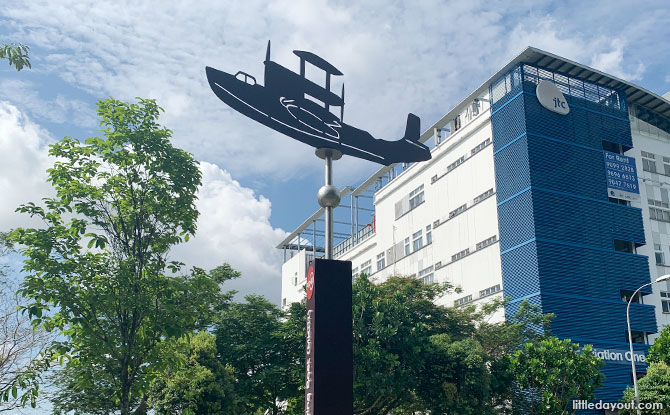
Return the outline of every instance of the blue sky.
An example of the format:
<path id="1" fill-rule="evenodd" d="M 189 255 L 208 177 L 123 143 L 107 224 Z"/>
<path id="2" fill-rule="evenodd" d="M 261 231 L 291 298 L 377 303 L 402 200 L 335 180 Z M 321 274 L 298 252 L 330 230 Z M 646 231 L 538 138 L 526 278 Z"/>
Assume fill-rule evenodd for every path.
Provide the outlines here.
<path id="1" fill-rule="evenodd" d="M 274 60 L 290 68 L 298 69 L 293 49 L 310 50 L 332 62 L 343 72 L 347 92 L 346 121 L 380 138 L 393 139 L 401 136 L 407 112 L 417 113 L 426 128 L 529 44 L 629 80 L 660 94 L 670 90 L 669 33 L 670 10 L 665 2 L 594 1 L 590 2 L 509 1 L 399 1 L 331 2 L 322 0 L 220 1 L 181 2 L 7 1 L 0 8 L 0 42 L 21 42 L 30 45 L 33 69 L 18 72 L 0 62 L 0 181 L 4 198 L 0 201 L 0 229 L 27 224 L 26 219 L 11 213 L 18 204 L 38 199 L 48 191 L 43 173 L 52 161 L 46 156 L 46 144 L 67 135 L 82 139 L 97 134 L 96 99 L 112 96 L 119 99 L 155 98 L 166 111 L 160 121 L 174 131 L 173 143 L 192 153 L 202 162 L 204 181 L 200 196 L 201 217 L 198 236 L 188 245 L 175 250 L 175 258 L 209 268 L 226 260 L 245 274 L 234 286 L 243 292 L 259 292 L 278 302 L 281 255 L 273 246 L 317 208 L 315 193 L 323 181 L 322 165 L 309 147 L 265 128 L 225 107 L 207 87 L 204 71 L 206 64 L 229 72 L 243 70 L 261 79 L 266 42 L 272 39 Z M 334 165 L 337 186 L 356 185 L 378 167 L 371 163 L 346 157 Z"/>

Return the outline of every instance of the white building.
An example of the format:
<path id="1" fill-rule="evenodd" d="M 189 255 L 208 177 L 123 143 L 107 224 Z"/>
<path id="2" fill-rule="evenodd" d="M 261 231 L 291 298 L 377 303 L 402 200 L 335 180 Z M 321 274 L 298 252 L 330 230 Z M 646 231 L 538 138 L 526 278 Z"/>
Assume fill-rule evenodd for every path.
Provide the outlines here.
<path id="1" fill-rule="evenodd" d="M 418 164 L 385 166 L 354 189 L 343 189 L 342 206 L 336 209 L 340 218 L 334 258 L 351 261 L 354 274 L 366 273 L 379 282 L 394 274 L 421 279 L 425 282 L 448 282 L 462 289 L 439 300 L 450 307 L 505 296 L 512 300 L 506 312 L 514 313 L 514 304 L 526 299 L 557 315 L 554 334 L 609 350 L 626 349 L 625 300 L 638 286 L 670 271 L 670 94 L 663 98 L 636 85 L 535 48 L 527 48 L 422 134 L 421 141 L 432 146 L 432 159 Z M 323 243 L 322 208 L 279 244 L 286 257 L 282 269 L 282 306 L 303 300 L 306 269 L 314 254 L 321 255 Z M 636 349 L 644 351 L 663 326 L 670 324 L 670 283 L 664 282 L 649 288 L 631 309 Z M 639 201 L 611 197 L 603 155 L 609 152 L 635 158 L 639 187 Z M 541 107 L 534 89 L 543 79 L 555 84 L 568 100 L 571 114 L 563 115 Z M 606 364 L 606 382 L 598 397 L 615 402 L 629 379 L 628 367 Z M 500 311 L 496 318 L 503 319 L 506 311 Z"/>

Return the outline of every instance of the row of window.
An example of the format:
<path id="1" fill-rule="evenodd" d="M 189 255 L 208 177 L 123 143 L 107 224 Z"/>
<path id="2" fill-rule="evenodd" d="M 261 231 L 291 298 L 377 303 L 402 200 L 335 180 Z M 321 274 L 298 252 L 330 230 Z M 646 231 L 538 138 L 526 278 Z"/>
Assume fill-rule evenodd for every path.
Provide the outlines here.
<path id="1" fill-rule="evenodd" d="M 424 246 L 423 230 L 420 230 L 413 234 L 411 240 L 412 244 L 410 246 L 410 237 L 404 239 L 404 251 L 405 257 L 411 253 L 420 249 Z M 387 264 L 386 259 L 386 252 L 382 251 L 376 255 L 376 272 L 380 271 L 385 268 Z M 360 265 L 360 273 L 364 273 L 368 275 L 372 275 L 372 261 L 371 259 L 364 262 Z M 427 245 L 432 243 L 432 225 L 427 225 L 425 229 L 425 243 Z M 353 276 L 358 276 L 358 266 L 352 270 Z M 394 259 L 390 258 L 391 262 Z"/>
<path id="2" fill-rule="evenodd" d="M 473 204 L 477 204 L 484 200 L 493 195 L 493 190 L 492 188 L 474 198 L 473 203 Z"/>
<path id="3" fill-rule="evenodd" d="M 410 191 L 409 198 L 409 204 L 410 210 L 414 209 L 424 201 L 424 186 L 422 183 L 420 186 L 411 192 Z"/>
<path id="4" fill-rule="evenodd" d="M 434 175 L 431 179 L 431 183 L 434 183 L 442 177 L 450 172 L 463 163 L 467 160 L 466 155 L 459 158 L 447 166 L 447 171 L 441 175 Z M 470 153 L 468 157 L 469 158 L 473 156 L 491 144 L 491 140 L 492 139 L 488 138 L 473 148 Z"/>
<path id="5" fill-rule="evenodd" d="M 472 202 L 471 207 L 483 201 L 492 196 L 494 192 L 493 188 L 491 188 L 479 195 L 474 198 Z M 447 220 L 449 220 L 455 217 L 468 210 L 468 204 L 466 203 L 449 212 Z M 443 222 L 438 219 L 434 223 L 435 227 L 439 226 Z"/>
<path id="6" fill-rule="evenodd" d="M 424 185 L 422 184 L 412 191 L 408 195 L 404 197 L 395 204 L 395 218 L 396 220 L 410 211 L 414 209 L 420 205 L 425 201 L 424 196 Z"/>
<path id="7" fill-rule="evenodd" d="M 485 248 L 497 242 L 497 235 L 495 235 L 482 241 L 476 244 L 476 249 L 477 251 Z M 470 254 L 470 249 L 468 248 L 461 251 L 451 256 L 451 262 L 453 262 L 463 258 Z"/>
<path id="8" fill-rule="evenodd" d="M 501 286 L 502 285 L 498 284 L 480 291 L 479 294 L 479 299 L 487 297 L 495 294 L 501 292 Z M 461 306 L 469 303 L 473 301 L 472 295 L 468 295 L 457 299 L 453 302 L 455 307 Z"/>
<path id="9" fill-rule="evenodd" d="M 461 251 L 453 255 L 452 254 L 451 260 L 452 262 L 456 261 L 465 257 L 470 254 L 470 249 L 468 248 L 466 249 Z"/>
<path id="10" fill-rule="evenodd" d="M 670 222 L 670 211 L 653 207 L 649 207 L 649 210 L 650 218 L 656 220 L 666 222 Z"/>
<path id="11" fill-rule="evenodd" d="M 491 245 L 497 241 L 497 236 L 495 235 L 487 239 L 476 244 L 476 249 L 479 250 Z"/>
<path id="12" fill-rule="evenodd" d="M 471 155 L 474 155 L 485 148 L 489 143 L 490 145 L 491 139 L 489 138 L 483 142 L 481 143 L 471 150 Z"/>
<path id="13" fill-rule="evenodd" d="M 657 169 L 656 159 L 656 155 L 652 153 L 641 151 L 642 158 L 643 170 L 648 172 L 655 173 L 659 173 L 670 176 L 670 157 L 662 157 L 664 171 L 660 173 Z"/>
<path id="14" fill-rule="evenodd" d="M 420 249 L 424 246 L 423 237 L 423 230 L 419 230 L 412 235 L 410 240 L 410 237 L 405 238 L 404 243 L 404 257 Z M 432 225 L 427 225 L 425 229 L 426 233 L 426 245 L 431 244 L 432 242 Z M 412 242 L 410 246 L 410 241 Z"/>
<path id="15" fill-rule="evenodd" d="M 418 278 L 425 284 L 431 284 L 435 282 L 434 279 L 434 268 L 432 265 L 418 272 Z"/>
<path id="16" fill-rule="evenodd" d="M 667 209 L 670 208 L 670 205 L 666 202 L 664 202 L 652 199 L 648 199 L 648 204 L 651 206 L 655 206 L 665 208 Z"/>
<path id="17" fill-rule="evenodd" d="M 454 306 L 456 307 L 464 305 L 468 303 L 472 302 L 472 295 L 468 295 L 463 297 L 462 297 L 454 301 Z"/>
<path id="18" fill-rule="evenodd" d="M 449 172 L 456 168 L 457 167 L 465 161 L 465 156 L 462 156 L 454 162 L 447 166 L 447 172 Z"/>

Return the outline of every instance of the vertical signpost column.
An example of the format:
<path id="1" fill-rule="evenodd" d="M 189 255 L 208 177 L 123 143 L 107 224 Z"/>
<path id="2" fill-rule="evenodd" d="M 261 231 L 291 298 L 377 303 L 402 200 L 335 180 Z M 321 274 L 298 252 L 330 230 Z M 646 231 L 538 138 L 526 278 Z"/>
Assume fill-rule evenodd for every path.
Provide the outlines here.
<path id="1" fill-rule="evenodd" d="M 308 270 L 307 283 L 306 369 L 305 386 L 305 415 L 349 415 L 353 413 L 353 366 L 351 262 L 322 259 L 316 259 Z"/>

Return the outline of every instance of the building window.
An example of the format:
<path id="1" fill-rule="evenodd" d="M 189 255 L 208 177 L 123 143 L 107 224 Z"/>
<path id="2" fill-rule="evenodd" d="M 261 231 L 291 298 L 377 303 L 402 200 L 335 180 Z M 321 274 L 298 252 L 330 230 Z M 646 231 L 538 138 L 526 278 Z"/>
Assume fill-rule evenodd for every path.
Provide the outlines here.
<path id="1" fill-rule="evenodd" d="M 460 214 L 466 210 L 467 210 L 467 204 L 463 204 L 454 210 L 449 213 L 449 217 L 450 219 Z"/>
<path id="2" fill-rule="evenodd" d="M 456 261 L 465 257 L 470 253 L 469 249 L 470 248 L 466 249 L 457 253 L 457 254 L 452 255 L 451 260 L 452 258 L 452 262 Z"/>
<path id="3" fill-rule="evenodd" d="M 479 297 L 482 298 L 495 294 L 501 291 L 501 287 L 499 283 L 496 285 L 488 288 L 479 292 Z"/>
<path id="4" fill-rule="evenodd" d="M 490 139 L 486 139 L 485 141 L 481 143 L 471 150 L 471 155 L 474 155 L 483 149 L 490 143 Z"/>
<path id="5" fill-rule="evenodd" d="M 485 192 L 481 194 L 474 198 L 474 204 L 477 204 L 484 200 L 493 195 L 493 189 L 490 189 Z"/>
<path id="6" fill-rule="evenodd" d="M 379 271 L 385 268 L 385 252 L 383 251 L 377 255 L 377 271 Z"/>
<path id="7" fill-rule="evenodd" d="M 648 203 L 650 206 L 654 206 L 668 209 L 669 207 L 670 209 L 670 205 L 668 202 L 664 202 L 657 200 L 652 199 L 648 199 Z"/>
<path id="8" fill-rule="evenodd" d="M 457 167 L 465 161 L 465 156 L 463 156 L 461 157 L 449 165 L 448 164 L 447 171 L 448 173 Z"/>
<path id="9" fill-rule="evenodd" d="M 660 294 L 662 298 L 662 307 L 663 313 L 667 313 L 670 314 L 670 292 L 660 292 Z"/>
<path id="10" fill-rule="evenodd" d="M 409 206 L 410 210 L 414 209 L 415 208 L 419 205 L 424 202 L 424 185 L 422 184 L 416 189 L 409 193 Z"/>
<path id="11" fill-rule="evenodd" d="M 640 304 L 642 303 L 641 298 L 641 293 L 638 292 L 635 296 L 636 297 L 632 297 L 634 292 L 635 291 L 621 290 L 620 289 L 620 293 L 621 299 L 622 301 L 628 303 L 628 302 Z"/>
<path id="12" fill-rule="evenodd" d="M 293 277 L 292 282 L 293 286 L 297 286 L 298 280 L 298 273 L 296 272 Z"/>
<path id="13" fill-rule="evenodd" d="M 615 251 L 622 252 L 631 253 L 635 253 L 635 247 L 633 242 L 627 241 L 618 240 L 614 240 L 614 247 Z"/>
<path id="14" fill-rule="evenodd" d="M 415 233 L 412 235 L 413 245 L 413 251 L 417 251 L 423 247 L 423 243 L 422 232 L 420 229 L 419 231 Z"/>
<path id="15" fill-rule="evenodd" d="M 411 253 L 410 246 L 410 238 L 408 237 L 409 238 L 405 238 L 404 243 L 404 248 L 405 256 L 409 255 Z"/>
<path id="16" fill-rule="evenodd" d="M 432 242 L 432 227 L 431 225 L 427 225 L 426 228 L 426 244 L 431 244 Z"/>
<path id="17" fill-rule="evenodd" d="M 476 244 L 476 249 L 479 250 L 491 245 L 497 241 L 497 236 L 495 235 L 487 239 Z"/>
<path id="18" fill-rule="evenodd" d="M 664 259 L 664 253 L 662 252 L 655 252 L 655 257 L 656 265 L 663 265 L 665 264 Z"/>
<path id="19" fill-rule="evenodd" d="M 372 270 L 371 263 L 371 259 L 366 261 L 360 266 L 361 270 L 361 274 L 371 275 L 371 268 Z"/>
<path id="20" fill-rule="evenodd" d="M 645 332 L 637 331 L 633 331 L 631 332 L 632 336 L 632 343 L 641 344 L 647 344 L 647 336 Z M 626 331 L 626 341 L 628 342 L 629 338 L 627 329 Z"/>
<path id="21" fill-rule="evenodd" d="M 654 220 L 666 222 L 670 222 L 670 211 L 662 209 L 651 207 L 649 207 L 650 219 L 654 219 Z"/>
<path id="22" fill-rule="evenodd" d="M 358 267 L 356 267 L 352 269 L 352 282 L 357 276 L 358 278 L 359 273 L 358 272 Z"/>
<path id="23" fill-rule="evenodd" d="M 430 284 L 434 283 L 434 275 L 433 271 L 434 269 L 432 265 L 418 272 L 418 278 L 421 279 L 424 284 Z"/>
<path id="24" fill-rule="evenodd" d="M 656 164 L 655 160 L 656 156 L 655 154 L 643 151 L 641 152 L 642 156 L 643 170 L 649 172 L 653 173 L 657 173 Z"/>
<path id="25" fill-rule="evenodd" d="M 282 301 L 282 306 L 285 307 L 287 302 L 286 298 L 283 298 Z"/>
<path id="26" fill-rule="evenodd" d="M 472 295 L 469 295 L 458 299 L 454 301 L 454 306 L 456 307 L 461 306 L 468 303 L 472 302 Z"/>

